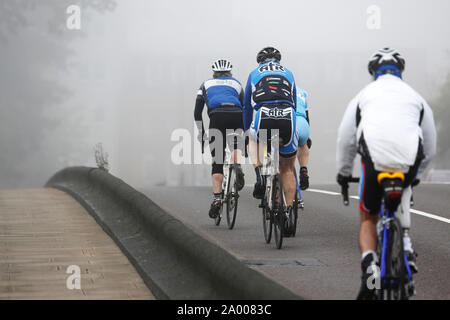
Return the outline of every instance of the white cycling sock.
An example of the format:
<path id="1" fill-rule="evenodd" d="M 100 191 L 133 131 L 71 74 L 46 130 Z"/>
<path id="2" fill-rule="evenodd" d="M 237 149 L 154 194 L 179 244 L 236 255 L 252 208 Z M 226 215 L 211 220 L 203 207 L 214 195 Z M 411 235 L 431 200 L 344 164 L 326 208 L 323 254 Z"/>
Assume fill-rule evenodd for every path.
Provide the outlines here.
<path id="1" fill-rule="evenodd" d="M 408 236 L 404 236 L 403 239 L 404 247 L 404 251 L 408 251 L 413 252 L 411 238 Z"/>

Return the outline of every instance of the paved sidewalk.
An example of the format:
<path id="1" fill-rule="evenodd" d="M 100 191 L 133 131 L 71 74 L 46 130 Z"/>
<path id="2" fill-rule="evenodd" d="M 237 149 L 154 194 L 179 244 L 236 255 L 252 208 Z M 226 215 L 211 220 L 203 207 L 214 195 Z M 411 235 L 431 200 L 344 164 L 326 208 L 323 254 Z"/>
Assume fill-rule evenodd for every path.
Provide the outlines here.
<path id="1" fill-rule="evenodd" d="M 55 189 L 30 189 L 28 190 L 0 190 L 0 299 L 155 299 L 129 261 L 112 240 L 78 202 L 65 193 Z M 69 266 L 78 266 L 80 271 L 80 289 L 68 289 L 67 285 L 76 285 L 76 274 L 67 273 Z"/>

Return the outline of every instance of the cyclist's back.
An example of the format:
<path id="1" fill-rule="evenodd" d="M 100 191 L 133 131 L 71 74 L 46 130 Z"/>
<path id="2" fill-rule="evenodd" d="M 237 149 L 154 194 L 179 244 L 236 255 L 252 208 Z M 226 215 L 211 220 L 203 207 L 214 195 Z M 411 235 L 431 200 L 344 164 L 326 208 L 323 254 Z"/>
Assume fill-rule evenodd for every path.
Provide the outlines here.
<path id="1" fill-rule="evenodd" d="M 400 171 L 406 173 L 416 160 L 419 147 L 419 140 L 423 140 L 422 121 L 428 130 L 430 118 L 432 120 L 432 111 L 424 99 L 399 77 L 389 74 L 384 74 L 364 88 L 351 103 L 349 109 L 356 112 L 356 121 L 360 121 L 357 131 L 357 138 L 359 142 L 362 136 L 374 165 L 377 170 Z"/>
<path id="2" fill-rule="evenodd" d="M 278 129 L 284 144 L 280 149 L 280 154 L 287 154 L 291 156 L 295 153 L 297 146 L 297 135 L 295 131 L 296 89 L 294 78 L 292 72 L 275 60 L 271 60 L 266 62 L 261 63 L 255 70 L 250 73 L 245 91 L 244 108 L 244 131 L 251 127 L 250 133 L 256 140 L 260 129 L 270 130 L 271 129 Z"/>
<path id="3" fill-rule="evenodd" d="M 278 105 L 295 108 L 296 89 L 294 79 L 292 72 L 278 62 L 276 61 L 268 61 L 258 66 L 255 70 L 250 73 L 245 91 L 244 108 L 244 129 L 247 130 L 250 126 L 252 119 L 253 110 L 259 110 L 263 106 L 269 105 L 269 107 Z"/>

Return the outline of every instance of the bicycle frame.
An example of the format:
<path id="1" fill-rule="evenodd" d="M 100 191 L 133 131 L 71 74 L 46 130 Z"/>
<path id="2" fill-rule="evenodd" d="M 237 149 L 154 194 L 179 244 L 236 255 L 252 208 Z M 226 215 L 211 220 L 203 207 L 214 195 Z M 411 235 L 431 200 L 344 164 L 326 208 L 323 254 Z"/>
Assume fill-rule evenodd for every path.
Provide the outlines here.
<path id="1" fill-rule="evenodd" d="M 389 230 L 388 226 L 389 222 L 395 219 L 395 213 L 385 210 L 384 203 L 383 199 L 379 215 L 380 222 L 383 227 L 382 230 L 378 230 L 379 236 L 382 231 L 382 239 L 383 239 L 381 256 L 380 267 L 380 272 L 381 282 L 384 286 L 385 282 L 386 270 L 386 256 L 388 252 L 388 248 Z M 405 252 L 404 253 L 404 260 L 406 268 L 408 275 L 408 280 L 411 281 L 412 279 L 412 275 Z"/>
<path id="2" fill-rule="evenodd" d="M 228 174 L 229 172 L 229 168 L 233 163 L 234 165 L 235 161 L 232 161 L 232 154 L 235 150 L 231 151 L 230 147 L 227 143 L 225 150 L 225 156 L 223 168 L 224 175 L 222 185 L 222 189 L 223 193 L 222 197 L 222 201 L 226 201 L 228 195 L 224 194 L 224 190 L 228 190 L 229 178 Z M 227 135 L 227 139 L 229 137 L 235 137 L 239 136 L 239 135 L 235 133 L 231 133 Z"/>
<path id="3" fill-rule="evenodd" d="M 279 138 L 278 134 L 271 135 L 271 152 L 269 153 L 265 144 L 264 146 L 264 150 L 263 169 L 262 173 L 266 176 L 266 194 L 271 195 L 273 186 L 272 184 L 274 176 L 279 173 Z M 270 200 L 267 205 L 271 211 L 272 209 L 272 203 Z"/>

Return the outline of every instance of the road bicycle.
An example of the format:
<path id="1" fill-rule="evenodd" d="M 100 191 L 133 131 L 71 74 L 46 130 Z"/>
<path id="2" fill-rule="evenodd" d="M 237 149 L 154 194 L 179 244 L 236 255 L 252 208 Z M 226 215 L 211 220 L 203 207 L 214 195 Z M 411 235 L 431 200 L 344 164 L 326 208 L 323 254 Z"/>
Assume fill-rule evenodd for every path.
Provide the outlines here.
<path id="1" fill-rule="evenodd" d="M 216 227 L 220 225 L 222 219 L 223 209 L 224 204 L 225 204 L 227 223 L 228 227 L 230 230 L 234 228 L 237 214 L 239 194 L 237 184 L 237 178 L 236 176 L 238 165 L 236 162 L 232 161 L 232 151 L 231 151 L 228 143 L 227 143 L 225 158 L 223 168 L 224 175 L 222 185 L 222 190 L 221 207 L 219 213 L 214 220 Z M 235 133 L 231 133 L 226 135 L 227 139 L 236 139 L 242 135 Z"/>
<path id="2" fill-rule="evenodd" d="M 378 174 L 377 179 L 383 190 L 383 196 L 377 226 L 378 241 L 377 250 L 377 254 L 379 258 L 379 274 L 374 274 L 375 286 L 375 297 L 379 300 L 406 300 L 415 294 L 414 282 L 407 258 L 404 248 L 403 239 L 404 231 L 399 220 L 395 215 L 396 210 L 400 204 L 403 190 L 403 184 L 405 177 L 403 173 L 396 172 L 392 173 L 382 172 Z M 348 185 L 343 184 L 341 191 L 345 205 L 349 204 L 348 195 Z M 359 178 L 350 178 L 347 182 L 359 182 Z"/>
<path id="3" fill-rule="evenodd" d="M 278 134 L 272 134 L 270 138 L 270 151 L 265 143 L 264 147 L 264 153 L 262 173 L 265 184 L 265 194 L 259 206 L 262 210 L 262 219 L 264 236 L 266 243 L 270 243 L 272 238 L 272 230 L 274 234 L 276 248 L 281 249 L 283 242 L 283 237 L 288 236 L 295 235 L 296 231 L 296 226 L 298 218 L 298 208 L 300 207 L 299 194 L 297 190 L 293 206 L 293 210 L 288 212 L 282 183 L 282 179 L 279 170 L 279 145 L 281 142 Z"/>

